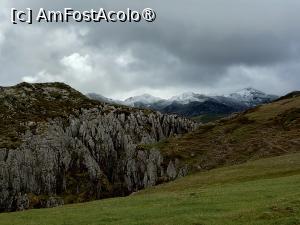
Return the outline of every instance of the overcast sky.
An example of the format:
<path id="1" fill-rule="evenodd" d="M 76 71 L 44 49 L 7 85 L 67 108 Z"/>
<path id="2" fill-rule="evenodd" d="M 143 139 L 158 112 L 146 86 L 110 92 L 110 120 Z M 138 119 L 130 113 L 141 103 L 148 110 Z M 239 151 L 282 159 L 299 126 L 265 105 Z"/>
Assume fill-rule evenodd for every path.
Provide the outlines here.
<path id="1" fill-rule="evenodd" d="M 181 0 L 105 0 L 63 0 L 1 0 L 0 5 L 0 86 L 12 85 L 23 81 L 36 82 L 64 81 L 84 93 L 95 92 L 110 97 L 123 99 L 133 95 L 148 93 L 162 97 L 168 97 L 184 92 L 191 91 L 207 94 L 225 94 L 247 87 L 253 87 L 272 94 L 282 94 L 300 88 L 300 1 L 294 0 Z M 79 10 L 99 9 L 101 7 L 112 10 L 123 10 L 129 7 L 134 10 L 150 7 L 156 11 L 158 17 L 154 23 L 109 23 L 89 24 L 89 23 L 14 25 L 10 22 L 10 11 L 12 7 L 22 9 L 29 7 L 35 10 L 41 7 L 51 10 L 60 10 L 67 6 Z"/>

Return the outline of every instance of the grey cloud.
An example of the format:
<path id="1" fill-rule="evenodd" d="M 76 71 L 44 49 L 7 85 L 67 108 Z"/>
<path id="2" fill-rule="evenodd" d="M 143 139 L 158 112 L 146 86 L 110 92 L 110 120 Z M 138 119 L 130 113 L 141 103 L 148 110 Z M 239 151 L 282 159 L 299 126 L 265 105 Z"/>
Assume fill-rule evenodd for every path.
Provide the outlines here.
<path id="1" fill-rule="evenodd" d="M 102 7 L 113 10 L 126 8 L 139 9 L 150 7 L 156 10 L 158 18 L 154 23 L 126 24 L 84 24 L 55 24 L 13 25 L 0 16 L 0 42 L 1 55 L 0 82 L 4 85 L 19 82 L 26 77 L 36 81 L 62 80 L 85 92 L 93 91 L 109 96 L 124 97 L 144 91 L 165 95 L 170 95 L 183 91 L 196 91 L 210 93 L 229 92 L 249 85 L 276 94 L 282 94 L 300 86 L 300 40 L 299 19 L 300 2 L 292 0 L 234 0 L 226 1 L 222 0 L 204 1 L 192 0 L 185 2 L 177 0 L 173 1 L 102 1 L 94 0 L 86 1 L 72 0 L 65 1 L 15 0 L 5 1 L 0 6 L 9 11 L 9 7 L 37 9 L 41 7 L 54 10 L 70 7 L 83 10 Z M 66 65 L 62 62 L 67 56 L 74 63 L 81 62 L 82 67 L 90 66 L 91 70 L 83 70 L 70 64 Z"/>

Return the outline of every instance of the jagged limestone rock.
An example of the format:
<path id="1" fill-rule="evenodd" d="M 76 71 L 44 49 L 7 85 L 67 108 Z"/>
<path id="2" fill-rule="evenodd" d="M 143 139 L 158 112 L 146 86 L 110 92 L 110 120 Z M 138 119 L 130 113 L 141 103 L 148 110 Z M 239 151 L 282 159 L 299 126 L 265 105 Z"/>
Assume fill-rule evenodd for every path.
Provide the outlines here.
<path id="1" fill-rule="evenodd" d="M 168 177 L 172 178 L 170 179 L 175 179 L 177 175 L 176 167 L 175 166 L 173 162 L 174 161 L 170 161 L 167 168 L 167 173 Z"/>
<path id="2" fill-rule="evenodd" d="M 183 134 L 196 128 L 197 124 L 189 120 L 172 115 L 164 115 L 156 112 L 140 110 L 102 104 L 95 104 L 94 107 L 73 109 L 71 111 L 53 112 L 59 108 L 51 109 L 52 117 L 48 116 L 40 122 L 41 114 L 32 120 L 20 122 L 20 124 L 26 124 L 24 133 L 20 135 L 20 144 L 15 147 L 5 148 L 0 146 L 0 211 L 8 211 L 21 210 L 33 207 L 51 207 L 67 203 L 78 202 L 109 197 L 126 195 L 146 187 L 152 186 L 158 183 L 160 179 L 171 180 L 177 177 L 186 175 L 186 169 L 176 168 L 176 163 L 166 161 L 157 149 L 142 150 L 137 147 L 143 144 L 151 144 L 176 134 Z M 62 102 L 71 98 L 71 91 L 42 87 L 43 100 L 50 99 L 47 104 L 52 104 L 51 96 L 59 95 Z M 37 87 L 25 86 L 27 92 L 24 96 L 20 90 L 16 98 L 25 98 L 31 105 L 32 98 L 37 99 L 32 90 Z M 3 102 L 12 108 L 17 107 L 5 97 Z M 14 96 L 16 93 L 9 89 L 4 90 Z M 46 108 L 43 112 L 47 114 L 50 109 Z M 80 100 L 74 98 L 74 104 Z M 164 164 L 169 166 L 164 168 Z M 83 100 L 81 104 L 85 104 Z"/>

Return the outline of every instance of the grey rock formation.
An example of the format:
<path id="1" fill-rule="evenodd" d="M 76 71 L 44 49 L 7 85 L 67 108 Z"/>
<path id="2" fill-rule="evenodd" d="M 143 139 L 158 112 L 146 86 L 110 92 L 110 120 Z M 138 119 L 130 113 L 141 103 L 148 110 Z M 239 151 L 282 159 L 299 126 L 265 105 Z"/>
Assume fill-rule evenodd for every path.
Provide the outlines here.
<path id="1" fill-rule="evenodd" d="M 175 179 L 177 175 L 176 167 L 175 166 L 173 162 L 174 161 L 170 161 L 168 166 L 167 169 L 167 173 L 168 177 L 173 178 L 171 179 Z"/>
<path id="2" fill-rule="evenodd" d="M 27 126 L 28 128 L 21 138 L 23 142 L 16 148 L 0 148 L 0 211 L 11 211 L 32 208 L 57 206 L 66 203 L 78 202 L 109 197 L 126 195 L 146 187 L 153 186 L 160 182 L 174 179 L 178 176 L 184 176 L 187 172 L 187 167 L 181 167 L 172 161 L 168 162 L 158 150 L 152 148 L 145 150 L 139 146 L 146 144 L 151 144 L 176 134 L 182 134 L 195 129 L 197 125 L 189 120 L 175 116 L 142 110 L 131 110 L 127 111 L 122 108 L 105 104 L 88 109 L 83 108 L 64 118 L 50 118 L 45 122 L 36 122 L 28 121 Z M 164 165 L 169 165 L 166 169 Z"/>

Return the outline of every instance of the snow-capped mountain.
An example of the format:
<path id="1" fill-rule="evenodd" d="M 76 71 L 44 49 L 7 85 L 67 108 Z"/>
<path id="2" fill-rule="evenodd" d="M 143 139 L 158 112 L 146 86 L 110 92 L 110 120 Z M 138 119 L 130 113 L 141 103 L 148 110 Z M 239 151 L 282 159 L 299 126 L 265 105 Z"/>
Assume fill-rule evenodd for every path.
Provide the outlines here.
<path id="1" fill-rule="evenodd" d="M 112 104 L 116 104 L 123 105 L 123 102 L 119 100 L 115 100 L 110 98 L 108 98 L 102 95 L 94 93 L 89 93 L 85 95 L 90 99 L 91 99 L 103 102 Z"/>
<path id="2" fill-rule="evenodd" d="M 158 98 L 160 97 L 155 97 L 149 94 L 145 94 L 141 95 L 132 97 L 129 98 L 124 101 L 124 104 L 130 106 L 138 106 L 138 108 L 141 104 L 146 106 L 160 101 L 164 99 Z"/>
<path id="3" fill-rule="evenodd" d="M 234 112 L 239 112 L 258 105 L 271 102 L 277 98 L 277 96 L 266 94 L 258 90 L 251 88 L 246 88 L 228 95 L 226 96 L 208 96 L 191 92 L 187 92 L 167 99 L 164 99 L 147 94 L 131 97 L 123 101 L 118 101 L 106 98 L 100 95 L 97 96 L 89 94 L 89 97 L 101 101 L 125 105 L 133 107 L 152 109 L 164 113 L 173 113 L 188 117 L 200 117 L 219 118 L 230 114 Z"/>
<path id="4" fill-rule="evenodd" d="M 251 107 L 254 106 L 261 104 L 270 102 L 276 99 L 278 97 L 276 96 L 267 94 L 258 90 L 251 88 L 246 88 L 231 94 L 228 97 L 236 100 L 246 105 Z"/>
<path id="5" fill-rule="evenodd" d="M 180 95 L 174 96 L 169 99 L 168 98 L 168 103 L 169 101 L 171 105 L 172 102 L 176 102 L 182 104 L 188 104 L 192 102 L 203 102 L 208 100 L 209 98 L 209 97 L 204 95 L 198 94 L 191 92 L 187 92 Z"/>

